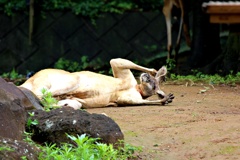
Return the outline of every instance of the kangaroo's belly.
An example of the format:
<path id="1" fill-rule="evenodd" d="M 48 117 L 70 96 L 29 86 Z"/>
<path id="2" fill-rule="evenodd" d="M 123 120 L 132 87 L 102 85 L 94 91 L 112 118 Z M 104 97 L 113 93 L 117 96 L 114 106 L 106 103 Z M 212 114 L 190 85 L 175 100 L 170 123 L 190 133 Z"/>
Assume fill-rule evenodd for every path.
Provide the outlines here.
<path id="1" fill-rule="evenodd" d="M 81 72 L 77 72 L 72 74 L 77 74 L 79 77 L 78 88 L 75 90 L 67 94 L 71 94 L 79 98 L 84 99 L 96 97 L 102 97 L 104 98 L 111 97 L 111 95 L 120 90 L 121 90 L 121 85 L 122 81 L 116 78 L 109 76 L 102 75 L 97 73 L 87 71 L 83 71 Z"/>

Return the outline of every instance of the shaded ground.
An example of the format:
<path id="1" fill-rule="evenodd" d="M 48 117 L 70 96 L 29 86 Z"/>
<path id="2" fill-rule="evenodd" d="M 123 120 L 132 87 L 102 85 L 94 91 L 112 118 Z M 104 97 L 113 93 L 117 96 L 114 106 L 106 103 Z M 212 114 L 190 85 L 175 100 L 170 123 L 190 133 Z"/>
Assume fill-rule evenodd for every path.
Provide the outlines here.
<path id="1" fill-rule="evenodd" d="M 187 87 L 184 85 L 165 85 L 161 88 L 167 93 L 171 92 L 175 94 L 175 98 L 172 104 L 165 106 L 143 106 L 131 107 L 107 108 L 89 109 L 89 113 L 105 113 L 112 118 L 118 123 L 124 134 L 126 143 L 136 146 L 143 146 L 143 152 L 139 154 L 140 159 L 155 160 L 164 159 L 162 160 L 209 159 L 213 160 L 226 159 L 240 159 L 240 86 L 234 88 L 226 86 L 218 86 L 214 88 L 207 85 L 207 90 L 203 85 Z M 202 90 L 202 93 L 198 93 Z"/>

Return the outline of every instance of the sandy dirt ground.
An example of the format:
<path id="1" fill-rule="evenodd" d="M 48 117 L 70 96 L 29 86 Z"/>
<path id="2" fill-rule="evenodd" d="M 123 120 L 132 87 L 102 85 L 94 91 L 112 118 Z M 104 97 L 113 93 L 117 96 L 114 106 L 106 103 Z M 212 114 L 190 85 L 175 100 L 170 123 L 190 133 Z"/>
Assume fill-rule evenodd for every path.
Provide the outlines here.
<path id="1" fill-rule="evenodd" d="M 240 159 L 240 86 L 235 87 L 223 86 L 219 86 L 199 85 L 195 86 L 177 85 L 172 85 L 166 84 L 161 87 L 167 93 L 174 93 L 175 97 L 173 103 L 165 106 L 147 106 L 99 108 L 95 109 L 88 109 L 88 112 L 93 113 L 105 113 L 114 120 L 120 127 L 124 134 L 126 143 L 136 146 L 142 146 L 142 152 L 137 155 L 137 159 L 156 160 L 185 160 L 209 159 L 213 160 L 230 159 L 228 160 Z"/>

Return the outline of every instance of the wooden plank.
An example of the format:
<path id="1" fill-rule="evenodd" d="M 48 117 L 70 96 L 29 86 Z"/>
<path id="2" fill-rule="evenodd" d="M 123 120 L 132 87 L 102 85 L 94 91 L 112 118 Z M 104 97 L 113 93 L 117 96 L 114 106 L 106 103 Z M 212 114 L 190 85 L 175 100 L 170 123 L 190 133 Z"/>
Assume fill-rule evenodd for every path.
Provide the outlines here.
<path id="1" fill-rule="evenodd" d="M 236 5 L 222 6 L 218 5 L 220 6 L 207 6 L 205 9 L 206 13 L 213 14 L 211 13 L 226 14 L 236 14 L 240 13 L 240 5 Z"/>
<path id="2" fill-rule="evenodd" d="M 227 23 L 229 24 L 240 23 L 240 14 L 211 14 L 210 17 L 210 22 L 213 23 Z"/>

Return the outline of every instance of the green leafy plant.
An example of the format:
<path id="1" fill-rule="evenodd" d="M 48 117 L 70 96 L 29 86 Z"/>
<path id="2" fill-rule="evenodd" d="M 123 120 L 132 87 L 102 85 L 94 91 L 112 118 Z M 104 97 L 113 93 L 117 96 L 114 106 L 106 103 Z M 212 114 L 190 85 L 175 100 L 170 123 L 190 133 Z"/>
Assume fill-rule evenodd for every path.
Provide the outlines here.
<path id="1" fill-rule="evenodd" d="M 29 116 L 30 116 L 27 120 L 27 124 L 26 124 L 29 129 L 31 126 L 32 125 L 37 125 L 39 123 L 36 119 L 32 120 L 32 119 L 34 116 L 35 112 L 28 112 Z"/>
<path id="2" fill-rule="evenodd" d="M 128 144 L 124 144 L 124 147 L 122 147 L 118 148 L 118 159 L 133 159 L 137 158 L 135 154 L 136 153 L 142 152 L 142 147 L 140 146 L 135 146 Z M 124 141 L 119 141 L 120 145 L 122 143 L 123 145 Z"/>
<path id="3" fill-rule="evenodd" d="M 144 48 L 145 49 L 149 52 L 156 52 L 158 48 L 157 49 L 157 45 L 145 45 Z"/>
<path id="4" fill-rule="evenodd" d="M 59 69 L 61 69 L 72 72 L 79 71 L 83 70 L 89 65 L 88 58 L 87 56 L 82 56 L 80 61 L 79 62 L 73 61 L 67 59 L 61 58 L 55 63 L 54 68 Z"/>
<path id="5" fill-rule="evenodd" d="M 18 85 L 24 81 L 25 79 L 23 75 L 18 73 L 15 69 L 12 69 L 12 71 L 7 73 L 3 73 L 1 76 L 2 78 L 7 79 L 7 80 L 12 82 L 17 85 Z"/>
<path id="6" fill-rule="evenodd" d="M 22 155 L 21 160 L 28 160 L 27 156 L 23 156 Z"/>
<path id="7" fill-rule="evenodd" d="M 48 89 L 43 88 L 41 91 L 43 95 L 41 101 L 41 102 L 44 107 L 45 111 L 50 111 L 51 109 L 60 108 L 55 104 L 57 104 L 57 100 L 53 97 L 52 93 L 47 90 Z"/>
<path id="8" fill-rule="evenodd" d="M 57 160 L 73 159 L 80 160 L 84 159 L 98 160 L 102 159 L 107 160 L 127 159 L 133 157 L 133 153 L 136 151 L 140 151 L 140 149 L 136 147 L 133 147 L 129 145 L 126 145 L 127 147 L 116 149 L 115 150 L 111 144 L 109 145 L 102 143 L 97 142 L 98 138 L 90 138 L 84 134 L 80 136 L 74 136 L 66 135 L 77 144 L 75 145 L 65 143 L 58 147 L 54 144 L 50 145 L 46 145 L 45 147 L 40 148 L 44 151 L 39 155 L 39 159 L 42 160 L 42 159 L 46 160 L 59 159 Z"/>
<path id="9" fill-rule="evenodd" d="M 173 71 L 176 67 L 176 61 L 173 59 L 168 59 L 166 60 L 166 64 L 168 71 L 172 72 L 170 71 Z"/>
<path id="10" fill-rule="evenodd" d="M 34 6 L 39 8 L 40 9 L 39 13 L 44 13 L 45 11 L 52 10 L 69 10 L 73 12 L 74 14 L 79 15 L 86 16 L 92 18 L 97 17 L 103 13 L 120 13 L 120 14 L 126 11 L 133 10 L 137 10 L 139 11 L 152 9 L 153 10 L 158 10 L 161 6 L 163 4 L 163 0 L 143 0 L 139 1 L 119 0 L 110 0 L 106 1 L 92 0 L 73 0 L 69 1 L 61 0 L 47 0 L 49 1 L 34 0 Z M 29 1 L 23 0 L 13 0 L 9 1 L 5 0 L 0 0 L 0 11 L 4 11 L 4 13 L 10 16 L 14 15 L 15 12 L 23 11 L 28 12 L 29 8 Z"/>
<path id="11" fill-rule="evenodd" d="M 61 58 L 54 64 L 54 68 L 59 69 L 65 70 L 71 72 L 75 72 L 84 70 L 88 69 L 89 70 L 103 74 L 108 74 L 112 75 L 111 67 L 109 70 L 109 63 L 105 62 L 99 58 L 97 58 L 94 60 L 90 62 L 89 61 L 87 56 L 82 56 L 80 60 L 81 61 L 74 61 L 63 58 Z"/>
<path id="12" fill-rule="evenodd" d="M 8 78 L 12 80 L 15 79 L 21 78 L 24 76 L 22 75 L 18 73 L 17 73 L 15 69 L 12 69 L 12 71 L 8 73 L 3 73 L 2 77 L 4 78 Z"/>
<path id="13" fill-rule="evenodd" d="M 13 14 L 14 11 L 18 11 L 27 9 L 26 1 L 22 0 L 14 0 L 8 1 L 4 0 L 0 0 L 0 10 L 4 11 L 8 16 L 14 15 Z"/>
<path id="14" fill-rule="evenodd" d="M 31 136 L 34 134 L 32 133 L 28 131 L 29 132 L 25 131 L 24 130 L 24 134 L 22 135 L 24 135 L 24 139 L 23 140 L 29 144 L 35 144 L 35 143 L 31 138 Z M 25 128 L 28 130 L 29 130 L 29 128 Z"/>
<path id="15" fill-rule="evenodd" d="M 15 150 L 13 148 L 5 146 L 0 146 L 0 151 L 9 151 L 13 152 Z"/>
<path id="16" fill-rule="evenodd" d="M 35 144 L 32 140 L 31 138 L 33 134 L 33 130 L 30 128 L 33 126 L 35 126 L 39 124 L 39 122 L 35 119 L 33 119 L 33 118 L 35 114 L 35 112 L 28 112 L 29 116 L 25 125 L 26 127 L 26 131 L 24 133 L 24 141 L 30 144 Z"/>

